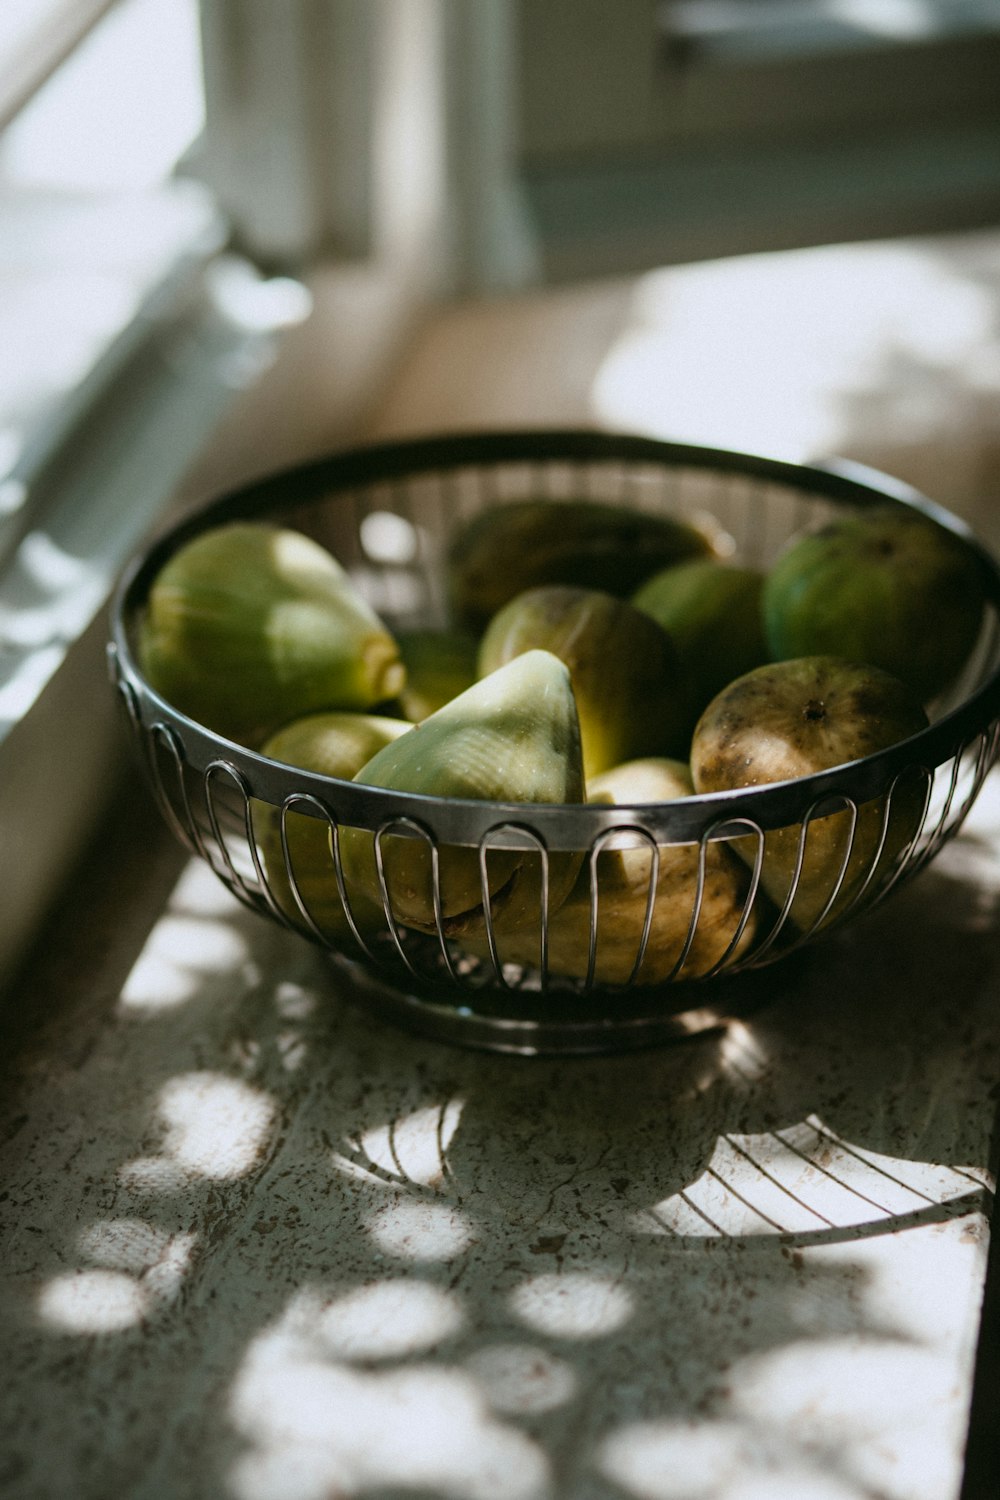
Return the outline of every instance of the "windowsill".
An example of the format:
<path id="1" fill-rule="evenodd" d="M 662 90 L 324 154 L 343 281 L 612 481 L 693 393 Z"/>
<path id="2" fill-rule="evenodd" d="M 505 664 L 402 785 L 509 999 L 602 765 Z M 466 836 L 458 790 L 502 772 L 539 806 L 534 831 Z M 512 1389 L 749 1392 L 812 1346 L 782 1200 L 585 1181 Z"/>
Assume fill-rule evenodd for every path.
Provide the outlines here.
<path id="1" fill-rule="evenodd" d="M 477 1055 L 410 1037 L 350 1004 L 319 950 L 241 907 L 202 863 L 185 861 L 129 783 L 19 984 L 5 1108 L 12 1134 L 7 1326 L 14 1346 L 10 1446 L 38 1488 L 107 1486 L 179 1500 L 200 1480 L 239 1499 L 412 1487 L 459 1494 L 675 1493 L 678 1483 L 804 1495 L 831 1490 L 950 1500 L 958 1495 L 989 1233 L 999 961 L 992 916 L 1000 899 L 1000 788 L 991 781 L 963 833 L 918 880 L 790 971 L 775 965 L 768 1004 L 723 1037 L 617 1058 L 528 1060 Z M 456 427 L 625 422 L 624 387 L 646 398 L 630 425 L 685 439 L 717 441 L 723 401 L 746 420 L 746 371 L 754 364 L 785 421 L 767 445 L 802 456 L 832 412 L 839 450 L 898 471 L 989 529 L 999 448 L 995 403 L 969 382 L 980 292 L 994 308 L 1000 237 L 868 251 L 851 247 L 441 308 L 417 335 L 374 411 L 351 430 L 383 438 Z M 199 487 L 321 445 L 329 393 L 318 328 L 290 335 L 283 357 L 224 424 L 229 436 L 199 464 Z M 755 323 L 745 291 L 806 295 L 836 267 L 842 301 L 776 348 L 770 320 Z M 909 298 L 923 307 L 930 275 L 956 345 L 925 322 L 918 351 Z M 898 327 L 874 324 L 861 293 L 893 286 Z M 725 313 L 726 368 L 705 319 L 719 305 Z M 92 1413 L 112 1403 L 124 1420 L 95 1438 Z M 984 383 L 996 324 L 988 318 L 977 368 Z M 681 406 L 699 388 L 713 400 Z"/>

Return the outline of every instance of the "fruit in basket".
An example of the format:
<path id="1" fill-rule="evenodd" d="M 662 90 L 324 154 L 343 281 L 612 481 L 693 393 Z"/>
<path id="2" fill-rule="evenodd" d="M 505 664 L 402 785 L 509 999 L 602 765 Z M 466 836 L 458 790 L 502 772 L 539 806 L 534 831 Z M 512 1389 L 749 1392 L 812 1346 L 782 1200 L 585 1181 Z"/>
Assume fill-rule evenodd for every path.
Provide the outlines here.
<path id="1" fill-rule="evenodd" d="M 600 590 L 553 585 L 525 591 L 509 602 L 493 618 L 480 643 L 479 670 L 483 676 L 535 647 L 553 653 L 568 666 L 579 715 L 585 773 L 588 779 L 622 761 L 644 755 L 673 754 L 685 748 L 689 719 L 688 698 L 680 666 L 671 640 L 655 621 L 626 602 Z"/>
<path id="2" fill-rule="evenodd" d="M 699 844 L 659 845 L 655 865 L 651 839 L 624 830 L 613 834 L 594 856 L 584 859 L 570 894 L 549 920 L 547 970 L 550 975 L 586 980 L 588 972 L 592 915 L 592 884 L 596 879 L 597 909 L 594 983 L 607 985 L 656 984 L 673 977 L 681 980 L 699 977 L 719 963 L 726 967 L 752 944 L 758 920 L 754 910 L 740 928 L 750 881 L 748 869 L 722 842 L 707 842 L 699 900 Z M 613 768 L 590 783 L 588 802 L 624 805 L 672 801 L 692 795 L 693 785 L 687 764 L 668 758 L 642 758 Z M 534 920 L 504 935 L 498 947 L 500 962 L 537 966 L 540 962 L 540 923 L 536 912 Z M 646 922 L 651 881 L 656 883 L 650 928 L 641 963 L 636 971 Z M 482 940 L 468 946 L 486 958 Z M 690 946 L 687 938 L 697 908 L 697 920 Z"/>
<path id="3" fill-rule="evenodd" d="M 261 754 L 291 766 L 347 781 L 378 751 L 411 728 L 404 720 L 345 712 L 306 715 L 285 726 L 263 744 Z M 300 897 L 315 925 L 327 937 L 341 941 L 350 937 L 350 929 L 339 894 L 332 847 L 331 823 L 324 817 L 315 818 L 291 806 L 285 814 L 285 839 L 291 871 Z M 254 816 L 264 868 L 273 896 L 284 914 L 300 925 L 304 923 L 288 873 L 281 835 L 282 810 L 269 804 L 255 802 Z M 356 924 L 365 931 L 381 922 L 381 910 L 369 910 L 356 900 L 351 907 Z"/>
<path id="4" fill-rule="evenodd" d="M 451 798 L 516 803 L 579 803 L 585 798 L 578 718 L 569 673 L 564 664 L 548 651 L 534 650 L 499 668 L 375 754 L 356 774 L 354 781 L 395 791 Z M 433 886 L 433 851 L 428 839 L 389 829 L 380 838 L 384 878 L 396 922 L 426 932 L 436 932 Z M 442 929 L 446 937 L 483 929 L 485 900 L 478 848 L 447 845 L 439 850 L 439 883 Z M 487 849 L 485 885 L 492 915 L 498 921 L 520 921 L 525 903 L 537 902 L 540 861 L 535 844 L 530 849 L 511 847 Z M 382 900 L 374 833 L 345 826 L 340 833 L 344 873 L 349 892 L 378 905 Z M 555 856 L 550 860 L 550 902 L 562 901 L 580 864 L 576 856 Z"/>
<path id="5" fill-rule="evenodd" d="M 400 709 L 409 721 L 418 722 L 429 716 L 471 686 L 477 679 L 478 638 L 464 631 L 427 628 L 396 632 L 396 637 L 406 671 L 406 684 L 399 698 Z"/>
<path id="6" fill-rule="evenodd" d="M 914 735 L 927 726 L 927 717 L 911 690 L 883 669 L 826 655 L 771 663 L 742 676 L 719 693 L 702 714 L 693 736 L 691 764 L 696 791 L 707 793 L 791 780 L 866 757 Z M 840 914 L 867 885 L 878 890 L 921 827 L 925 796 L 923 777 L 903 777 L 890 792 L 858 805 L 856 821 L 842 798 L 817 806 L 817 817 L 764 832 L 760 884 L 779 910 L 796 886 L 787 917 L 797 929 L 807 930 Z M 732 846 L 751 866 L 759 854 L 760 839 L 753 833 L 732 839 Z M 829 912 L 824 910 L 836 890 Z"/>
<path id="7" fill-rule="evenodd" d="M 345 570 L 323 547 L 299 532 L 267 524 L 238 522 L 203 531 L 170 556 L 150 587 L 139 643 L 141 667 L 152 687 L 178 709 L 219 734 L 252 746 L 283 724 L 306 713 L 326 709 L 365 710 L 400 693 L 406 676 L 396 643 L 386 626 L 355 590 Z"/>
<path id="8" fill-rule="evenodd" d="M 691 523 L 671 517 L 640 512 L 626 506 L 580 500 L 521 499 L 484 509 L 454 533 L 447 554 L 447 586 L 455 619 L 475 631 L 481 631 L 496 612 L 520 592 L 551 583 L 598 589 L 627 598 L 646 577 L 682 558 L 712 553 L 716 540 Z"/>
<path id="9" fill-rule="evenodd" d="M 696 712 L 706 705 L 727 683 L 769 660 L 763 625 L 761 598 L 764 575 L 759 570 L 725 563 L 718 559 L 705 557 L 683 562 L 661 571 L 648 579 L 632 597 L 633 606 L 650 615 L 670 635 L 686 674 Z"/>
<path id="10" fill-rule="evenodd" d="M 769 572 L 763 595 L 765 622 L 772 658 L 790 658 L 830 653 L 879 666 L 907 682 L 923 703 L 934 697 L 958 673 L 976 641 L 984 611 L 985 573 L 974 550 L 959 536 L 917 510 L 889 503 L 846 514 L 792 539 Z"/>

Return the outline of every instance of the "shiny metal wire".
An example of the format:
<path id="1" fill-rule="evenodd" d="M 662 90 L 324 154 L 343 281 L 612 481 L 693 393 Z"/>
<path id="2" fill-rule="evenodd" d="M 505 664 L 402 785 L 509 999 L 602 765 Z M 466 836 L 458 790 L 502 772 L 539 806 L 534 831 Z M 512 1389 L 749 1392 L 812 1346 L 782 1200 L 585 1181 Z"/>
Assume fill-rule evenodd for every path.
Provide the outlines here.
<path id="1" fill-rule="evenodd" d="M 328 950 L 365 996 L 386 998 L 402 1018 L 463 1040 L 520 1051 L 546 1046 L 630 1045 L 664 1029 L 678 1035 L 719 1019 L 714 995 L 734 992 L 728 979 L 770 965 L 881 901 L 930 862 L 966 819 L 1000 748 L 1000 577 L 996 565 L 954 517 L 868 472 L 810 469 L 749 456 L 605 434 L 531 432 L 433 439 L 357 450 L 284 473 L 222 498 L 167 533 L 128 571 L 114 603 L 109 661 L 127 723 L 164 818 L 183 845 L 206 862 L 242 902 Z M 305 530 L 331 549 L 393 628 L 445 623 L 444 549 L 451 527 L 484 507 L 526 497 L 612 499 L 623 506 L 695 519 L 707 513 L 730 539 L 734 558 L 764 568 L 793 532 L 846 506 L 914 503 L 966 535 L 981 557 L 990 589 L 987 620 L 978 646 L 955 689 L 936 706 L 930 729 L 886 753 L 795 782 L 646 806 L 509 806 L 394 794 L 295 770 L 221 739 L 176 711 L 149 688 L 135 661 L 134 634 L 149 584 L 170 552 L 198 530 L 234 518 L 273 519 Z M 648 857 L 641 919 L 625 979 L 614 985 L 598 978 L 609 925 L 604 867 L 625 839 Z M 529 962 L 510 950 L 491 896 L 490 862 L 514 849 L 537 875 L 538 909 Z M 718 954 L 693 975 L 689 963 L 706 920 L 710 856 L 719 844 L 738 851 L 744 883 L 729 934 Z M 554 861 L 577 857 L 589 900 L 589 926 L 573 973 L 558 972 L 550 960 L 559 914 L 552 907 Z M 426 844 L 433 922 L 418 933 L 400 920 L 385 862 L 387 839 L 420 839 Z M 442 905 L 441 864 L 455 848 L 477 852 L 483 926 L 473 950 L 452 932 Z M 679 850 L 690 850 L 694 871 L 684 897 L 687 923 L 666 977 L 648 986 L 642 977 L 664 919 L 659 879 Z M 359 918 L 342 862 L 344 829 L 363 829 L 372 841 L 382 911 L 378 931 Z M 809 920 L 796 926 L 795 915 L 816 827 L 826 818 L 841 819 L 842 841 Z M 303 819 L 323 827 L 330 885 L 319 910 L 311 907 L 293 835 Z M 786 890 L 775 890 L 772 851 L 779 830 L 793 829 L 798 843 Z M 393 548 L 376 544 L 386 516 L 399 522 Z M 895 848 L 895 814 L 914 826 Z M 268 820 L 279 830 L 266 845 Z"/>

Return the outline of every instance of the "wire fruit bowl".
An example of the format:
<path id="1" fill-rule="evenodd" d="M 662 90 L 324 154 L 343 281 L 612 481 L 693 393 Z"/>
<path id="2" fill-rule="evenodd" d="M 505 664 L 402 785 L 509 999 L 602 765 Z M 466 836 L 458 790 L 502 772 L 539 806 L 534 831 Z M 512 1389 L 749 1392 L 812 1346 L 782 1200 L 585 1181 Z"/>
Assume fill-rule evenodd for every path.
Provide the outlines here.
<path id="1" fill-rule="evenodd" d="M 757 972 L 870 908 L 922 869 L 961 827 L 996 757 L 1000 738 L 1000 570 L 957 518 L 894 481 L 855 466 L 807 467 L 745 454 L 590 431 L 532 431 L 439 437 L 356 449 L 283 472 L 221 497 L 168 530 L 127 570 L 113 603 L 109 660 L 141 761 L 166 820 L 186 848 L 206 861 L 242 903 L 322 946 L 362 1003 L 436 1037 L 507 1052 L 615 1050 L 699 1032 L 754 1004 Z M 920 509 L 963 537 L 980 557 L 988 584 L 981 638 L 958 678 L 930 708 L 930 727 L 878 754 L 792 781 L 637 805 L 506 804 L 399 793 L 300 770 L 225 739 L 172 707 L 146 681 L 137 663 L 136 634 L 150 585 L 170 555 L 201 531 L 235 520 L 268 521 L 302 530 L 332 552 L 391 630 L 447 625 L 446 551 L 456 527 L 485 508 L 528 498 L 599 501 L 712 526 L 740 564 L 765 570 L 794 532 L 853 508 L 888 503 Z M 434 930 L 418 932 L 399 923 L 383 871 L 381 924 L 358 923 L 339 847 L 343 828 L 366 830 L 379 861 L 387 839 L 423 840 L 433 881 Z M 611 970 L 602 959 L 610 921 L 602 901 L 608 859 L 625 849 L 642 856 L 648 880 L 631 951 Z M 491 920 L 490 863 L 515 853 L 532 868 L 540 894 L 534 936 L 511 953 Z M 452 936 L 441 914 L 440 864 L 457 849 L 475 851 L 483 887 L 483 931 L 473 948 Z M 589 919 L 572 965 L 551 963 L 553 872 L 572 857 L 589 883 Z M 296 866 L 290 827 L 304 817 L 325 824 L 334 925 L 319 915 Z M 723 936 L 705 956 L 702 943 L 717 860 L 739 850 L 740 891 Z M 807 921 L 795 920 L 816 823 L 837 819 L 843 835 L 817 897 L 814 878 Z M 766 895 L 760 879 L 766 837 L 789 830 L 794 853 L 786 893 Z M 648 963 L 666 921 L 678 935 L 665 961 Z M 687 874 L 666 891 L 659 874 L 680 860 Z M 904 808 L 906 837 L 893 834 Z"/>

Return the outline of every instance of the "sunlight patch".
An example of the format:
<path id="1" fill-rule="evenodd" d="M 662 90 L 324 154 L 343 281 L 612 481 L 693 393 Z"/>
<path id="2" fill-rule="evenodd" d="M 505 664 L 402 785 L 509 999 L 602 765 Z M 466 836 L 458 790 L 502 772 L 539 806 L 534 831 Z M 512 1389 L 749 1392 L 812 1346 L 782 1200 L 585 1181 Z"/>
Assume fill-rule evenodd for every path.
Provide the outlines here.
<path id="1" fill-rule="evenodd" d="M 585 1339 L 603 1336 L 622 1327 L 633 1314 L 633 1299 L 625 1288 L 610 1279 L 582 1273 L 543 1274 L 525 1282 L 511 1294 L 510 1303 L 516 1316 L 533 1328 L 556 1337 Z"/>
<path id="2" fill-rule="evenodd" d="M 423 1282 L 398 1279 L 361 1287 L 313 1311 L 313 1330 L 326 1352 L 342 1360 L 365 1360 L 403 1357 L 428 1350 L 458 1331 L 463 1321 L 462 1313 L 454 1297 L 443 1290 Z"/>
<path id="3" fill-rule="evenodd" d="M 214 1179 L 242 1177 L 257 1165 L 266 1148 L 276 1117 L 276 1104 L 268 1094 L 235 1078 L 206 1071 L 179 1076 L 163 1086 L 158 1101 L 158 1114 L 168 1129 L 162 1152 L 173 1161 L 202 1176 Z"/>
<path id="4" fill-rule="evenodd" d="M 446 1153 L 461 1117 L 464 1100 L 453 1099 L 440 1106 L 431 1106 L 365 1132 L 360 1143 L 368 1159 L 388 1173 L 403 1180 L 430 1187 L 440 1186 L 447 1171 Z"/>
<path id="5" fill-rule="evenodd" d="M 39 1297 L 38 1305 L 42 1318 L 49 1323 L 70 1333 L 94 1333 L 122 1331 L 139 1323 L 147 1310 L 149 1295 L 143 1285 L 132 1276 L 122 1272 L 96 1269 L 74 1271 L 56 1277 L 44 1287 Z"/>
<path id="6" fill-rule="evenodd" d="M 512 1415 L 521 1415 L 551 1410 L 567 1402 L 577 1391 L 577 1378 L 571 1366 L 541 1348 L 529 1345 L 498 1344 L 475 1352 L 466 1362 L 466 1368 L 473 1374 L 491 1407 L 496 1411 Z"/>
<path id="7" fill-rule="evenodd" d="M 384 1370 L 358 1370 L 319 1355 L 313 1329 L 303 1325 L 303 1304 L 300 1298 L 275 1328 L 259 1336 L 250 1347 L 233 1389 L 231 1416 L 249 1448 L 230 1473 L 230 1487 L 237 1500 L 328 1500 L 332 1494 L 356 1495 L 372 1490 L 403 1488 L 473 1500 L 543 1500 L 550 1478 L 546 1458 L 534 1440 L 497 1420 L 484 1403 L 475 1381 L 461 1370 L 419 1364 Z"/>
<path id="8" fill-rule="evenodd" d="M 473 1241 L 473 1230 L 466 1216 L 449 1205 L 400 1196 L 374 1213 L 368 1221 L 368 1230 L 381 1249 L 396 1256 L 417 1261 L 447 1261 L 466 1250 Z"/>
<path id="9" fill-rule="evenodd" d="M 741 1450 L 745 1435 L 738 1424 L 718 1421 L 700 1428 L 665 1421 L 633 1424 L 611 1434 L 602 1445 L 598 1458 L 601 1473 L 639 1500 L 712 1500 L 730 1493 L 724 1486 L 738 1473 L 746 1460 Z"/>

